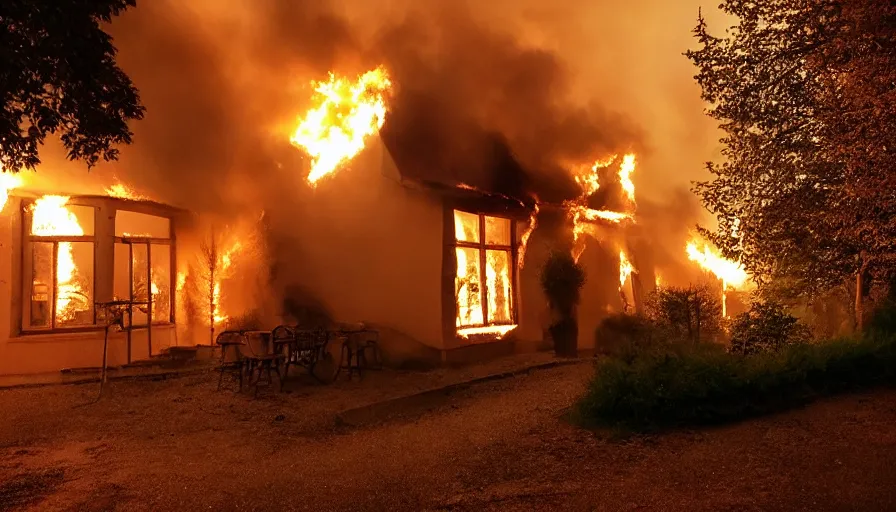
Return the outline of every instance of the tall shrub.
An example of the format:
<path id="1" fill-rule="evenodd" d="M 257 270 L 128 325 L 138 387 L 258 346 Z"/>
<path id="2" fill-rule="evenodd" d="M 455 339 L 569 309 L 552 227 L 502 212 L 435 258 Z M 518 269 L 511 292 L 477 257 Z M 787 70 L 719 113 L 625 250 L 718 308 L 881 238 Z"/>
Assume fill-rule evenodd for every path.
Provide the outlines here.
<path id="1" fill-rule="evenodd" d="M 586 280 L 586 276 L 583 269 L 568 252 L 554 251 L 550 255 L 541 272 L 541 285 L 553 314 L 552 324 L 549 329 L 557 354 L 571 357 L 577 355 L 577 344 L 578 330 L 576 316 L 576 308 L 580 301 L 582 288 Z"/>

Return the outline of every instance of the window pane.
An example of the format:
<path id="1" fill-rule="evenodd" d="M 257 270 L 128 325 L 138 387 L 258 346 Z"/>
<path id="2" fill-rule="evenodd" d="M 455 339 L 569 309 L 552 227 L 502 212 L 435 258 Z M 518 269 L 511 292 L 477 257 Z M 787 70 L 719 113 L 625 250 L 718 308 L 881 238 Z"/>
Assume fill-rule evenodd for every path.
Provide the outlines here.
<path id="1" fill-rule="evenodd" d="M 129 244 L 117 243 L 114 247 L 113 276 L 113 295 L 115 300 L 130 300 L 130 271 L 129 267 L 130 259 L 130 248 Z"/>
<path id="2" fill-rule="evenodd" d="M 151 284 L 153 307 L 152 313 L 153 317 L 153 322 L 170 322 L 171 295 L 170 291 L 171 273 L 171 258 L 170 245 L 152 244 L 150 253 L 152 267 Z"/>
<path id="3" fill-rule="evenodd" d="M 146 244 L 131 244 L 132 252 L 132 267 L 133 275 L 132 288 L 134 301 L 141 302 L 148 301 L 147 287 L 148 257 L 148 248 Z M 146 305 L 135 306 L 133 316 L 132 325 L 147 325 L 147 313 L 148 309 Z"/>
<path id="4" fill-rule="evenodd" d="M 122 237 L 137 237 L 170 238 L 170 219 L 163 217 L 154 216 L 135 212 L 121 210 L 116 212 L 115 227 L 115 236 Z"/>
<path id="5" fill-rule="evenodd" d="M 476 249 L 457 247 L 456 252 L 457 265 L 456 288 L 457 318 L 456 323 L 457 327 L 463 327 L 483 324 L 483 315 L 481 297 L 481 278 L 479 253 Z"/>
<path id="6" fill-rule="evenodd" d="M 94 267 L 94 242 L 59 242 L 57 246 L 56 263 L 56 327 L 88 326 L 94 324 L 93 301 Z"/>
<path id="7" fill-rule="evenodd" d="M 455 233 L 457 241 L 465 241 L 469 242 L 480 243 L 479 216 L 475 214 L 454 210 L 455 224 Z"/>
<path id="8" fill-rule="evenodd" d="M 512 303 L 511 280 L 511 253 L 507 251 L 487 250 L 486 255 L 486 291 L 488 303 L 488 323 L 493 324 L 512 323 L 511 307 Z"/>
<path id="9" fill-rule="evenodd" d="M 492 217 L 485 217 L 485 221 L 486 243 L 489 244 L 511 246 L 510 238 L 510 220 L 508 219 Z"/>
<path id="10" fill-rule="evenodd" d="M 31 219 L 31 234 L 37 236 L 92 236 L 94 232 L 94 207 L 68 204 L 69 198 L 65 196 L 43 196 L 35 201 L 29 208 Z"/>
<path id="11" fill-rule="evenodd" d="M 47 328 L 51 327 L 52 308 L 51 304 L 53 287 L 53 243 L 43 242 L 33 242 L 29 244 L 31 248 L 31 273 L 30 296 L 30 311 L 26 326 L 33 328 Z"/>

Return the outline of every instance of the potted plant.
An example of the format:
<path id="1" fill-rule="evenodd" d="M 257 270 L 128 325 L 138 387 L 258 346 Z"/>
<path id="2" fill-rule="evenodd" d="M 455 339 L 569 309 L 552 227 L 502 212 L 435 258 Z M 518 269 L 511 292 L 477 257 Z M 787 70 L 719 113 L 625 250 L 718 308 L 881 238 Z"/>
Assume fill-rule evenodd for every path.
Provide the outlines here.
<path id="1" fill-rule="evenodd" d="M 553 251 L 541 271 L 541 284 L 551 310 L 552 316 L 549 332 L 554 345 L 555 354 L 562 357 L 576 357 L 578 352 L 577 346 L 578 328 L 576 310 L 580 300 L 580 291 L 586 280 L 585 273 L 583 269 L 568 252 L 560 251 Z"/>

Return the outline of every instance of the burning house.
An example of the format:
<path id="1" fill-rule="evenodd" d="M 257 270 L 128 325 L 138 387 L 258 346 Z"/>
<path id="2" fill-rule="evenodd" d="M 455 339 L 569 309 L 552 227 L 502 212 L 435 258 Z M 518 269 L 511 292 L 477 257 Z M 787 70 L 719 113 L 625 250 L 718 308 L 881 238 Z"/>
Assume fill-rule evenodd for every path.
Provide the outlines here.
<path id="1" fill-rule="evenodd" d="M 178 259 L 177 235 L 187 218 L 184 211 L 149 201 L 136 201 L 105 196 L 30 195 L 14 191 L 4 201 L 0 226 L 0 301 L 0 374 L 30 373 L 100 365 L 102 354 L 104 319 L 96 304 L 117 299 L 137 302 L 132 317 L 133 330 L 112 334 L 109 345 L 110 360 L 114 365 L 147 358 L 177 343 L 176 320 L 176 263 Z"/>

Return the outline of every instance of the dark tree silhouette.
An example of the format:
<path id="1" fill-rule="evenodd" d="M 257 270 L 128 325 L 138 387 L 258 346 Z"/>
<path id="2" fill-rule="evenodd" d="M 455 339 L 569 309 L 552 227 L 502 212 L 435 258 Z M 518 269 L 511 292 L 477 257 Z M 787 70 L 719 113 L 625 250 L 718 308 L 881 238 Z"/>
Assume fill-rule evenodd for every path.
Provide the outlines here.
<path id="1" fill-rule="evenodd" d="M 3 0 L 0 4 L 0 152 L 0 165 L 8 171 L 33 168 L 40 163 L 38 150 L 48 134 L 58 133 L 72 160 L 82 159 L 91 167 L 101 159 L 114 160 L 119 156 L 115 144 L 129 144 L 133 138 L 127 121 L 142 118 L 144 112 L 137 91 L 128 77 L 115 63 L 116 50 L 111 38 L 100 26 L 128 8 L 136 5 L 136 0 Z"/>
<path id="2" fill-rule="evenodd" d="M 723 139 L 725 163 L 708 165 L 714 179 L 696 184 L 695 190 L 719 222 L 719 232 L 707 233 L 728 257 L 739 257 L 761 283 L 785 277 L 802 293 L 811 295 L 831 288 L 850 276 L 857 276 L 857 306 L 860 302 L 864 276 L 892 273 L 896 248 L 896 146 L 896 4 L 888 0 L 725 0 L 721 8 L 738 19 L 724 37 L 712 37 L 701 15 L 695 33 L 702 47 L 686 54 L 698 68 L 696 79 L 711 106 L 707 114 L 718 120 L 725 133 Z"/>

